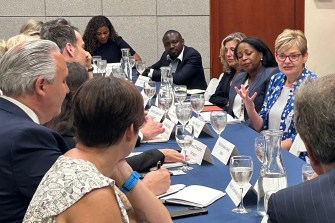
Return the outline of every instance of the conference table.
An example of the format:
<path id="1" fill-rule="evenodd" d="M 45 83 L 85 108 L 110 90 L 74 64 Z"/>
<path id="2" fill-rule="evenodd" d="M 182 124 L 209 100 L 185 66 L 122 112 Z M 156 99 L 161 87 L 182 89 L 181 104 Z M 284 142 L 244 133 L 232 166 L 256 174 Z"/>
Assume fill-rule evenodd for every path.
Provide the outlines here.
<path id="1" fill-rule="evenodd" d="M 244 199 L 244 205 L 253 211 L 246 214 L 236 214 L 231 211 L 235 206 L 233 202 L 227 194 L 207 207 L 209 214 L 188 217 L 174 220 L 174 222 L 185 222 L 200 223 L 209 222 L 213 223 L 218 222 L 261 222 L 262 218 L 256 214 L 257 200 L 257 195 L 250 189 Z M 214 157 L 214 165 L 203 161 L 201 166 L 196 164 L 192 165 L 193 170 L 187 171 L 186 175 L 171 176 L 171 184 L 202 185 L 217 189 L 225 192 L 225 189 L 231 180 L 231 176 L 229 170 L 229 166 L 224 164 Z M 250 182 L 253 186 L 258 178 L 261 164 L 257 158 L 253 146 L 254 142 L 254 138 L 261 134 L 241 123 L 239 124 L 228 124 L 220 136 L 234 144 L 241 155 L 248 155 L 252 157 L 254 162 L 254 171 Z M 304 162 L 283 149 L 281 150 L 283 163 L 287 174 L 288 184 L 290 186 L 297 184 L 301 182 L 301 168 Z M 180 150 L 172 134 L 170 141 L 163 143 L 144 143 L 134 151 L 143 151 L 149 149 L 171 148 Z M 218 136 L 212 137 L 201 134 L 198 140 L 206 145 L 212 151 Z M 185 208 L 185 206 L 165 204 L 169 210 Z"/>

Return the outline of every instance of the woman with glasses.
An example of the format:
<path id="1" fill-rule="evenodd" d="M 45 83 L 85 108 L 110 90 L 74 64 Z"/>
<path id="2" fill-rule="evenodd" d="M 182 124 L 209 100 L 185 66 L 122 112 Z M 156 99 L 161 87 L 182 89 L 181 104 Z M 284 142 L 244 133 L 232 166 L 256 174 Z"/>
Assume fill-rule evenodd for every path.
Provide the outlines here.
<path id="1" fill-rule="evenodd" d="M 222 76 L 214 94 L 210 97 L 209 101 L 214 104 L 224 109 L 228 109 L 229 93 L 230 87 L 233 79 L 237 74 L 241 72 L 241 68 L 238 63 L 234 56 L 234 52 L 237 44 L 242 41 L 246 37 L 244 33 L 238 32 L 230 34 L 222 40 L 220 51 L 220 60 L 223 66 L 224 71 L 221 76 Z"/>
<path id="2" fill-rule="evenodd" d="M 241 88 L 248 89 L 248 94 L 251 98 L 252 94 L 258 95 L 254 99 L 254 106 L 256 113 L 261 110 L 268 87 L 271 77 L 278 72 L 277 63 L 272 53 L 263 41 L 256 37 L 247 37 L 236 46 L 234 53 L 235 58 L 244 72 L 242 72 L 235 77 L 232 82 L 229 93 L 229 99 L 228 114 L 229 114 L 245 123 L 247 125 L 251 124 L 242 98 L 236 92 L 234 88 Z"/>
<path id="3" fill-rule="evenodd" d="M 136 53 L 130 45 L 117 33 L 109 19 L 104 16 L 100 15 L 98 16 L 94 16 L 88 23 L 84 32 L 83 39 L 85 43 L 85 49 L 93 56 L 101 56 L 103 60 L 107 60 L 108 63 L 119 63 L 122 57 L 121 48 L 130 48 L 130 54 L 134 56 L 136 61 L 141 60 L 140 56 Z"/>
<path id="4" fill-rule="evenodd" d="M 314 79 L 318 77 L 315 74 L 305 68 L 305 64 L 308 58 L 307 45 L 307 40 L 304 34 L 299 30 L 294 30 L 286 29 L 278 36 L 275 42 L 275 49 L 276 59 L 280 72 L 273 76 L 270 83 L 263 106 L 259 114 L 257 112 L 254 107 L 255 93 L 250 98 L 249 90 L 242 86 L 241 90 L 235 88 L 236 91 L 242 98 L 249 116 L 251 126 L 257 131 L 260 131 L 266 129 L 279 129 L 283 131 L 282 143 L 281 144 L 282 148 L 289 150 L 296 136 L 296 131 L 294 125 L 294 96 L 301 83 L 307 79 Z"/>

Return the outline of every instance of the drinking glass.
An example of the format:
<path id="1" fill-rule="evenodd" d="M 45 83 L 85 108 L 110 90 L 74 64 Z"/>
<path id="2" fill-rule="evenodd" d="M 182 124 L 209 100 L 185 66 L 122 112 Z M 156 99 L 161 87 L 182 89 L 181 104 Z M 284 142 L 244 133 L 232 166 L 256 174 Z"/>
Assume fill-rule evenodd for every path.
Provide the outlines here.
<path id="1" fill-rule="evenodd" d="M 156 94 L 156 82 L 152 81 L 147 81 L 149 82 L 144 82 L 144 92 L 149 98 L 148 105 L 150 109 L 151 106 L 151 101 L 152 97 Z"/>
<path id="2" fill-rule="evenodd" d="M 304 182 L 308 180 L 312 179 L 313 176 L 315 172 L 310 163 L 304 163 L 302 167 L 302 181 Z"/>
<path id="3" fill-rule="evenodd" d="M 166 90 L 161 90 L 158 94 L 158 106 L 165 111 L 164 118 L 165 119 L 167 118 L 167 114 L 172 104 L 173 98 L 173 94 L 172 90 L 168 89 Z"/>
<path id="4" fill-rule="evenodd" d="M 179 122 L 184 126 L 185 126 L 190 119 L 192 115 L 192 108 L 190 103 L 181 103 L 176 105 L 176 116 Z"/>
<path id="5" fill-rule="evenodd" d="M 255 152 L 258 159 L 262 164 L 264 160 L 265 144 L 265 140 L 263 134 L 262 136 L 258 136 L 255 138 L 254 145 Z"/>
<path id="6" fill-rule="evenodd" d="M 198 119 L 200 117 L 200 113 L 202 110 L 204 106 L 205 101 L 204 96 L 203 94 L 192 94 L 190 98 L 193 111 L 196 112 L 197 116 Z"/>
<path id="7" fill-rule="evenodd" d="M 191 125 L 184 126 L 182 125 L 176 125 L 175 132 L 175 136 L 177 143 L 181 148 L 182 149 L 181 153 L 183 154 L 184 162 L 183 166 L 181 168 L 182 171 L 186 171 L 194 169 L 188 165 L 187 166 L 186 159 L 187 153 L 189 148 L 192 144 L 194 136 L 194 127 Z"/>
<path id="8" fill-rule="evenodd" d="M 210 115 L 210 122 L 214 130 L 218 135 L 219 138 L 220 136 L 220 135 L 223 131 L 225 128 L 227 124 L 227 113 L 224 111 L 212 111 Z"/>
<path id="9" fill-rule="evenodd" d="M 129 58 L 130 67 L 133 68 L 135 64 L 135 58 L 136 57 L 132 56 L 127 57 Z"/>
<path id="10" fill-rule="evenodd" d="M 105 76 L 107 65 L 107 60 L 99 60 L 97 63 L 98 72 L 100 71 L 103 77 Z"/>
<path id="11" fill-rule="evenodd" d="M 235 213 L 247 213 L 251 211 L 250 209 L 245 209 L 243 202 L 243 187 L 248 184 L 253 172 L 253 161 L 251 157 L 249 156 L 245 156 L 241 155 L 243 156 L 232 156 L 230 159 L 230 170 L 231 176 L 234 182 L 235 182 L 240 186 L 241 192 L 241 201 L 238 207 L 231 210 Z"/>
<path id="12" fill-rule="evenodd" d="M 102 58 L 101 56 L 100 56 L 93 56 L 92 59 L 93 65 L 97 67 L 97 62 L 103 59 Z"/>
<path id="13" fill-rule="evenodd" d="M 181 104 L 183 102 L 184 102 L 187 96 L 187 86 L 185 85 L 175 85 L 174 87 L 174 91 L 175 101 Z"/>
<path id="14" fill-rule="evenodd" d="M 144 61 L 137 61 L 136 64 L 136 68 L 139 74 L 142 75 L 142 74 L 146 68 L 146 65 Z"/>
<path id="15" fill-rule="evenodd" d="M 277 192 L 279 190 L 269 190 L 265 192 L 264 197 L 264 207 L 265 213 L 267 213 L 268 207 L 268 202 L 270 198 L 270 197 L 272 194 Z"/>

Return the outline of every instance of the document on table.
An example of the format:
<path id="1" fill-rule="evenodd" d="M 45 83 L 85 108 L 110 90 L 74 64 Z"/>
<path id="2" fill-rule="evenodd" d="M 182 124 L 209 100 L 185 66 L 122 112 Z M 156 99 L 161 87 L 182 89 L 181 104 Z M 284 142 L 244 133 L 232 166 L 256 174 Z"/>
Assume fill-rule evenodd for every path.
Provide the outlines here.
<path id="1" fill-rule="evenodd" d="M 185 205 L 199 207 L 206 207 L 225 195 L 225 193 L 219 190 L 218 190 L 208 187 L 200 185 L 190 185 L 181 190 L 176 193 L 161 198 L 162 201 L 168 203 L 172 203 Z"/>

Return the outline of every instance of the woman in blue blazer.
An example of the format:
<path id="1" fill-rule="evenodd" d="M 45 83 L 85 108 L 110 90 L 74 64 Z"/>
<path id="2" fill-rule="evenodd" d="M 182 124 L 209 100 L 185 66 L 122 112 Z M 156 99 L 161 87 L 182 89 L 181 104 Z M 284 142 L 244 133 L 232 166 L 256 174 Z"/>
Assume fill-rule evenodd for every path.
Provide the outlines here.
<path id="1" fill-rule="evenodd" d="M 244 71 L 234 78 L 229 93 L 229 100 L 228 113 L 234 117 L 244 122 L 249 125 L 249 118 L 242 99 L 236 92 L 234 88 L 241 88 L 242 85 L 249 90 L 249 94 L 250 98 L 256 91 L 257 95 L 254 101 L 255 103 L 255 108 L 258 113 L 261 110 L 271 77 L 275 74 L 279 72 L 275 58 L 270 50 L 263 41 L 256 37 L 248 37 L 240 42 L 235 49 L 234 55 L 240 65 Z"/>

